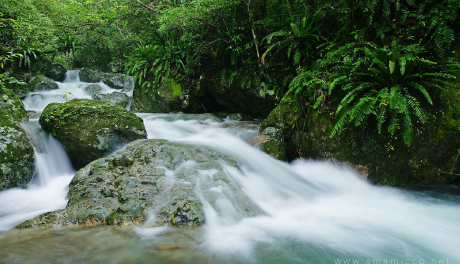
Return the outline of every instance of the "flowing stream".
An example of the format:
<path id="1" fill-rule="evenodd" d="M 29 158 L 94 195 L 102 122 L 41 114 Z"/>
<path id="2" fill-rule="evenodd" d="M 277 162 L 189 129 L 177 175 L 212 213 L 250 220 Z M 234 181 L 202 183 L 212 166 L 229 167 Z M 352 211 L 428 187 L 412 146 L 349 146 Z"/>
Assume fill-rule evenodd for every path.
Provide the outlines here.
<path id="1" fill-rule="evenodd" d="M 456 186 L 436 186 L 411 190 L 371 185 L 351 170 L 328 163 L 300 160 L 288 164 L 275 160 L 248 143 L 257 135 L 259 123 L 209 119 L 202 115 L 168 114 L 137 114 L 143 118 L 149 138 L 160 138 L 180 143 L 207 146 L 227 155 L 237 161 L 240 169 L 226 166 L 225 171 L 229 181 L 236 182 L 251 201 L 259 207 L 263 213 L 249 218 L 239 215 L 230 202 L 228 190 L 221 186 L 211 187 L 218 194 L 217 209 L 203 198 L 206 220 L 204 227 L 196 230 L 164 227 L 137 227 L 133 228 L 109 227 L 45 230 L 11 230 L 18 224 L 37 215 L 66 207 L 67 186 L 75 173 L 60 143 L 43 131 L 38 124 L 39 115 L 46 105 L 52 102 L 61 102 L 74 98 L 91 98 L 84 89 L 88 84 L 79 81 L 78 71 L 68 71 L 65 82 L 59 83 L 59 90 L 31 93 L 24 101 L 25 108 L 38 113 L 23 126 L 35 143 L 36 174 L 26 189 L 12 189 L 0 192 L 0 232 L 4 232 L 0 237 L 0 263 L 292 263 L 419 263 L 460 263 L 460 192 Z M 101 83 L 102 94 L 116 91 Z"/>

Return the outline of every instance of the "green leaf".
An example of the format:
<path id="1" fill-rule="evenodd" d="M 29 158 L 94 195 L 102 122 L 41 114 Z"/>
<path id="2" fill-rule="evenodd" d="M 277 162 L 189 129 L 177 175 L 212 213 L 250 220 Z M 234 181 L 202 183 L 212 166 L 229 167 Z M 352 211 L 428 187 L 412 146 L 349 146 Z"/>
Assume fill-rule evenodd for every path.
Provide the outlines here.
<path id="1" fill-rule="evenodd" d="M 406 62 L 406 58 L 404 57 L 400 57 L 399 59 L 400 71 L 403 76 L 405 72 Z"/>
<path id="2" fill-rule="evenodd" d="M 393 60 L 389 60 L 389 65 L 390 73 L 391 75 L 394 71 L 395 67 L 395 62 Z"/>

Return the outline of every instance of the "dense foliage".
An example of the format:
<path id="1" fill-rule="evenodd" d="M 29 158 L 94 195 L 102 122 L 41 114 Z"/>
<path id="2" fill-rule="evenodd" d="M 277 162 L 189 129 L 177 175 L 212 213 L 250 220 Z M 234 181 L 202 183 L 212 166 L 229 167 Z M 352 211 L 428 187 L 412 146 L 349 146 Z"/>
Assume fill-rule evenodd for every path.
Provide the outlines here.
<path id="1" fill-rule="evenodd" d="M 205 77 L 219 76 L 231 83 L 237 75 L 244 88 L 257 83 L 281 96 L 290 89 L 311 109 L 332 108 L 337 113 L 338 121 L 330 136 L 340 133 L 349 124 L 360 126 L 375 123 L 380 132 L 384 126 L 389 134 L 394 135 L 400 130 L 407 145 L 411 144 L 413 126 L 428 121 L 430 105 L 438 89 L 450 84 L 455 66 L 450 60 L 459 40 L 460 0 L 340 0 L 336 1 L 296 0 L 110 0 L 7 0 L 0 2 L 0 65 L 3 69 L 9 63 L 17 63 L 19 67 L 27 67 L 35 57 L 46 57 L 65 64 L 70 68 L 91 66 L 107 71 L 109 62 L 124 63 L 128 74 L 134 75 L 137 82 L 152 91 L 168 76 L 181 80 L 200 80 Z M 191 82 L 199 86 L 199 81 Z"/>

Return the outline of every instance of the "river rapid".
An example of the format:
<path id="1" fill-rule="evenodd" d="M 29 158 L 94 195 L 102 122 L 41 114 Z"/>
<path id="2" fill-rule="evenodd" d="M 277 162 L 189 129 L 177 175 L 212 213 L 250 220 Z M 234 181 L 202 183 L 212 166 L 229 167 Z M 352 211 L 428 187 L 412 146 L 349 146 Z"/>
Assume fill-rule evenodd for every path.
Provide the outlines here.
<path id="1" fill-rule="evenodd" d="M 215 208 L 203 198 L 206 221 L 202 228 L 194 229 L 143 226 L 131 227 L 61 228 L 50 230 L 14 230 L 15 225 L 46 212 L 65 208 L 68 185 L 75 173 L 62 145 L 40 128 L 37 118 L 46 105 L 52 102 L 62 102 L 75 98 L 91 98 L 84 89 L 88 84 L 79 81 L 78 71 L 69 71 L 57 90 L 32 93 L 23 101 L 26 109 L 37 112 L 23 126 L 34 142 L 36 173 L 26 189 L 11 189 L 0 192 L 0 263 L 352 263 L 433 264 L 460 263 L 460 192 L 457 186 L 414 187 L 405 189 L 371 185 L 351 169 L 326 162 L 301 160 L 288 164 L 274 159 L 251 144 L 258 133 L 259 123 L 222 120 L 204 115 L 138 113 L 144 121 L 149 139 L 164 139 L 174 142 L 208 147 L 225 154 L 238 162 L 239 170 L 229 166 L 225 171 L 229 181 L 236 183 L 251 201 L 261 209 L 261 215 L 249 217 L 238 214 L 231 202 L 231 191 L 222 186 L 212 186 L 219 198 Z M 100 83 L 103 94 L 118 91 Z"/>

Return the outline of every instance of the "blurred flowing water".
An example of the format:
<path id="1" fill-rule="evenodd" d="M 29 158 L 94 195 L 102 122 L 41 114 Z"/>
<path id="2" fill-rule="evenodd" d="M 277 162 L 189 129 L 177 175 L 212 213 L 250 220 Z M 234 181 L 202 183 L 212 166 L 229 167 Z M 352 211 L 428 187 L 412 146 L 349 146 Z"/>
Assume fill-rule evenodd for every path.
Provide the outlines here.
<path id="1" fill-rule="evenodd" d="M 261 211 L 251 216 L 241 214 L 233 200 L 232 191 L 225 183 L 212 183 L 212 173 L 197 178 L 193 185 L 204 206 L 206 221 L 202 228 L 196 229 L 142 226 L 133 228 L 113 227 L 83 228 L 60 228 L 53 230 L 14 230 L 4 233 L 0 238 L 0 263 L 294 263 L 370 263 L 460 263 L 460 199 L 458 187 L 452 186 L 404 189 L 371 185 L 352 170 L 325 162 L 299 160 L 289 164 L 276 160 L 249 144 L 258 133 L 258 123 L 221 120 L 205 115 L 165 114 L 137 114 L 143 118 L 149 138 L 160 138 L 183 144 L 205 146 L 227 155 L 238 162 L 238 167 L 224 166 L 228 182 L 235 183 Z M 61 145 L 40 129 L 36 119 L 24 126 L 35 139 L 37 173 L 27 189 L 14 189 L 0 192 L 0 231 L 10 230 L 16 225 L 39 214 L 65 207 L 67 187 L 74 173 Z M 88 84 L 79 82 L 78 75 L 70 71 L 65 82 L 59 84 L 59 90 L 31 94 L 24 101 L 27 108 L 40 112 L 49 102 L 63 102 L 62 93 L 68 91 L 76 98 L 89 98 L 83 88 Z M 178 180 L 177 174 L 186 172 L 193 163 L 185 161 L 180 172 L 170 172 L 170 180 Z M 215 201 L 209 201 L 201 192 L 206 188 L 215 193 Z"/>

